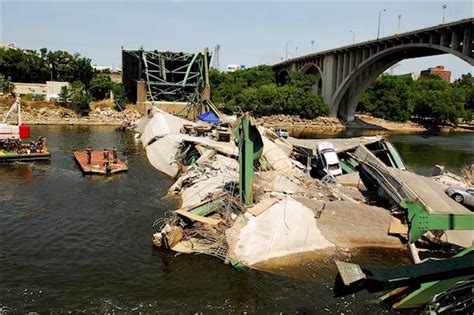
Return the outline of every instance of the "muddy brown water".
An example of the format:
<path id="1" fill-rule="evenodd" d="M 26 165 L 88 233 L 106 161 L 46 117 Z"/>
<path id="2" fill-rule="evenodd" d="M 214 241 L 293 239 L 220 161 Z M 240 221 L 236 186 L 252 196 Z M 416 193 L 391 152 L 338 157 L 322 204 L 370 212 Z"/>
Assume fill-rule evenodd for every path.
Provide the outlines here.
<path id="1" fill-rule="evenodd" d="M 368 313 L 377 314 L 390 312 L 387 308 L 371 304 L 372 295 L 365 292 L 352 296 L 335 298 L 332 291 L 336 270 L 333 262 L 334 258 L 380 266 L 392 266 L 409 262 L 406 251 L 369 249 L 347 252 L 341 251 L 321 256 L 313 253 L 293 256 L 263 267 L 273 273 L 254 270 L 237 270 L 212 257 L 201 255 L 176 255 L 171 252 L 153 250 L 151 242 L 154 221 L 177 207 L 174 200 L 163 197 L 173 181 L 150 166 L 140 144 L 136 143 L 131 134 L 115 132 L 112 127 L 40 126 L 32 128 L 32 135 L 46 134 L 53 157 L 50 163 L 20 163 L 0 165 L 0 308 L 11 313 L 79 313 L 139 313 L 196 313 L 314 313 L 355 314 Z M 472 135 L 435 135 L 431 138 L 417 135 L 394 135 L 391 139 L 399 149 L 410 167 L 423 173 L 428 171 L 435 160 L 456 170 L 472 160 Z M 129 162 L 129 173 L 106 178 L 83 176 L 72 158 L 72 151 L 88 146 L 99 150 L 116 145 Z M 353 136 L 348 133 L 336 136 Z"/>

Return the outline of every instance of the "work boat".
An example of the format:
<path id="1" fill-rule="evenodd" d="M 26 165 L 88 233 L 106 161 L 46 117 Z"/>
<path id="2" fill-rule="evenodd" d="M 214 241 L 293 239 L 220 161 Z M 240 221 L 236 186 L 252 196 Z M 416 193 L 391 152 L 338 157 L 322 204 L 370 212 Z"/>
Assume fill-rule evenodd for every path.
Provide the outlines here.
<path id="1" fill-rule="evenodd" d="M 23 144 L 23 140 L 30 138 L 30 129 L 28 125 L 22 124 L 21 105 L 20 97 L 16 97 L 14 102 L 0 124 L 0 162 L 15 161 L 40 160 L 50 160 L 50 154 L 45 145 L 45 137 L 39 137 L 40 143 L 32 142 L 29 144 Z M 9 122 L 9 119 L 16 110 L 17 114 L 17 119 L 16 123 Z"/>

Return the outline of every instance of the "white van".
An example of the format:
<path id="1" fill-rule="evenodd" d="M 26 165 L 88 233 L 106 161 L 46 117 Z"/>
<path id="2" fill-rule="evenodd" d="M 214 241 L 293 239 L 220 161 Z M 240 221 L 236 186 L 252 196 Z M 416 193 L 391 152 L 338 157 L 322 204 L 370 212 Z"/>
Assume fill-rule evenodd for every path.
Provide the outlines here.
<path id="1" fill-rule="evenodd" d="M 329 174 L 336 176 L 342 175 L 342 170 L 339 163 L 338 157 L 336 151 L 333 146 L 330 142 L 322 142 L 317 145 L 317 149 L 318 159 L 320 159 L 322 166 L 327 172 Z"/>

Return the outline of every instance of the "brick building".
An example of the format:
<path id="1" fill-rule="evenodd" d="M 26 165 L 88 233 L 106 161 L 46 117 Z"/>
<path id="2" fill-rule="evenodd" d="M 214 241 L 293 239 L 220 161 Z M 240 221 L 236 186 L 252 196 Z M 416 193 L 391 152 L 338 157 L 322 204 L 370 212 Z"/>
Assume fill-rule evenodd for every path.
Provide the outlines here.
<path id="1" fill-rule="evenodd" d="M 448 82 L 450 82 L 451 78 L 451 71 L 447 70 L 445 70 L 445 67 L 441 65 L 439 66 L 438 66 L 424 70 L 420 72 L 420 77 L 432 75 L 436 75 L 440 77 L 442 79 Z"/>

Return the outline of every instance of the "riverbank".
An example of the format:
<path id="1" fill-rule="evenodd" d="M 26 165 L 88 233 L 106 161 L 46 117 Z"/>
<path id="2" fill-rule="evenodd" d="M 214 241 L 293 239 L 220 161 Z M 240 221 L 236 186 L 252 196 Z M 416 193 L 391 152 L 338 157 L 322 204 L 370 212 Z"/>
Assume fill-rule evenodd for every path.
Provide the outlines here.
<path id="1" fill-rule="evenodd" d="M 358 114 L 354 122 L 346 123 L 342 123 L 338 118 L 332 117 L 318 117 L 314 119 L 307 119 L 296 116 L 288 115 L 273 115 L 256 118 L 256 123 L 268 128 L 283 128 L 288 129 L 293 136 L 297 136 L 303 133 L 329 133 L 327 134 L 338 133 L 347 129 L 355 129 L 374 130 L 382 132 L 413 133 L 425 132 L 430 130 L 434 130 L 446 132 L 473 132 L 474 130 L 468 128 L 445 126 L 436 126 L 428 127 L 413 121 L 403 122 L 395 122 L 363 114 Z"/>
<path id="2" fill-rule="evenodd" d="M 417 133 L 433 130 L 445 132 L 474 132 L 472 125 L 464 125 L 457 127 L 446 126 L 428 127 L 412 121 L 402 123 L 390 121 L 368 115 L 361 114 L 356 116 L 356 121 L 349 123 L 343 123 L 336 117 L 318 117 L 314 119 L 307 119 L 292 115 L 273 115 L 256 118 L 256 124 L 269 128 L 284 128 L 289 130 L 292 136 L 303 137 L 307 134 L 336 134 L 347 129 L 373 130 L 378 132 Z M 90 102 L 90 112 L 88 116 L 77 115 L 73 110 L 60 106 L 54 102 L 44 101 L 30 101 L 22 100 L 22 117 L 23 123 L 33 125 L 66 125 L 119 126 L 125 121 L 135 121 L 142 116 L 135 108 L 133 104 L 128 104 L 125 110 L 120 112 L 115 109 L 113 103 L 108 100 Z M 0 120 L 8 110 L 13 102 L 13 97 L 0 98 Z"/>
<path id="3" fill-rule="evenodd" d="M 29 101 L 21 100 L 22 119 L 23 123 L 31 125 L 102 125 L 119 126 L 125 121 L 136 121 L 141 115 L 132 105 L 128 105 L 125 110 L 120 112 L 114 109 L 112 102 L 108 101 L 95 101 L 90 103 L 90 112 L 88 116 L 83 116 L 79 115 L 72 110 L 58 105 L 54 102 L 42 101 Z M 4 98 L 0 100 L 0 119 L 3 119 L 3 115 L 7 112 L 13 102 L 13 98 Z"/>

